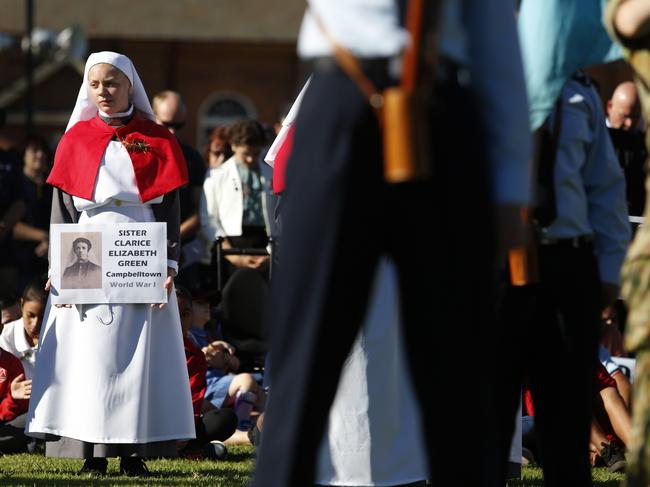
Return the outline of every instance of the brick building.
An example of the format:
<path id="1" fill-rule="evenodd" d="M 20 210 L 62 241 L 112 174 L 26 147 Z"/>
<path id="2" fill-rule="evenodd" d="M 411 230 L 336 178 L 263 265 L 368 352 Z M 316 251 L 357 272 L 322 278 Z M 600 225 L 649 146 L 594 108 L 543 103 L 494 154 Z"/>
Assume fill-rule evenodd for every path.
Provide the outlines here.
<path id="1" fill-rule="evenodd" d="M 79 26 L 87 41 L 86 54 L 39 61 L 35 69 L 35 86 L 33 98 L 35 131 L 48 136 L 54 143 L 63 131 L 77 95 L 83 72 L 83 60 L 89 52 L 107 50 L 122 52 L 132 59 L 150 97 L 164 89 L 177 90 L 184 96 L 188 110 L 187 125 L 179 134 L 184 141 L 200 147 L 211 127 L 246 115 L 272 124 L 281 110 L 295 95 L 302 77 L 294 46 L 305 3 L 298 0 L 245 0 L 238 2 L 219 0 L 130 1 L 112 0 L 99 4 L 80 0 L 34 0 L 34 26 L 58 33 L 73 25 Z M 25 31 L 25 0 L 0 0 L 0 33 L 14 37 L 16 41 L 12 47 L 0 51 L 0 108 L 6 111 L 8 120 L 2 132 L 12 140 L 20 140 L 24 132 L 24 56 L 20 48 L 20 39 Z"/>
<path id="2" fill-rule="evenodd" d="M 188 109 L 187 125 L 178 135 L 186 142 L 201 147 L 209 130 L 218 124 L 229 123 L 241 116 L 254 117 L 265 123 L 273 123 L 281 110 L 296 94 L 303 77 L 295 52 L 295 43 L 305 4 L 304 0 L 157 0 L 109 0 L 101 4 L 80 0 L 33 0 L 35 11 L 34 25 L 57 33 L 72 25 L 78 25 L 88 41 L 86 53 L 102 50 L 112 50 L 125 53 L 132 59 L 150 96 L 164 89 L 175 89 L 184 95 Z M 73 106 L 82 77 L 84 56 L 73 59 L 63 59 L 37 68 L 34 98 L 34 122 L 36 131 L 56 142 L 63 130 Z M 24 94 L 20 89 L 24 68 L 24 56 L 18 44 L 25 31 L 25 0 L 0 0 L 0 34 L 8 34 L 17 40 L 13 48 L 0 50 L 0 108 L 7 111 L 7 124 L 2 132 L 17 142 L 24 134 Z M 632 78 L 629 68 L 621 61 L 616 69 L 597 67 L 589 70 L 599 82 L 604 103 L 618 83 Z"/>

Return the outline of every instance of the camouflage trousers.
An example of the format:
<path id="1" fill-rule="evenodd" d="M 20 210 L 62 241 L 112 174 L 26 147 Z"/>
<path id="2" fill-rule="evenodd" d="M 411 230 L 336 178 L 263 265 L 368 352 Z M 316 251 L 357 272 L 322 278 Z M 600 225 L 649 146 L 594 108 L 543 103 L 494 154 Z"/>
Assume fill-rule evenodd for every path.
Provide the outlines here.
<path id="1" fill-rule="evenodd" d="M 629 248 L 621 271 L 622 279 L 621 293 L 628 309 L 625 336 L 625 347 L 628 352 L 635 352 L 646 349 L 650 351 L 650 226 L 643 225 L 639 228 L 632 243 Z"/>
<path id="2" fill-rule="evenodd" d="M 635 382 L 633 388 L 633 413 L 631 439 L 627 457 L 628 461 L 626 487 L 647 487 L 650 483 L 650 226 L 642 226 L 638 230 L 634 240 L 629 249 L 622 270 L 622 295 L 629 310 L 627 319 L 625 335 L 625 346 L 628 352 L 636 353 L 636 361 Z"/>
<path id="3" fill-rule="evenodd" d="M 633 413 L 630 445 L 628 445 L 626 487 L 647 487 L 650 483 L 650 349 L 646 349 L 637 353 L 636 359 L 635 380 L 633 391 L 633 401 L 634 409 Z"/>

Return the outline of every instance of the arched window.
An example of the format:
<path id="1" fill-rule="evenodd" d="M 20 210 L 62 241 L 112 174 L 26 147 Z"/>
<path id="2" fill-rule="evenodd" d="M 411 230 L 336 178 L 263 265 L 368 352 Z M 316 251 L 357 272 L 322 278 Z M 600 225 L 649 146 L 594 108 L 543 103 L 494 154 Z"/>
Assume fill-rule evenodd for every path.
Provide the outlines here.
<path id="1" fill-rule="evenodd" d="M 208 97 L 201 105 L 199 109 L 197 139 L 197 147 L 203 147 L 211 131 L 218 126 L 229 126 L 239 120 L 246 118 L 256 119 L 257 113 L 254 104 L 246 97 L 238 93 L 232 92 L 219 92 Z"/>

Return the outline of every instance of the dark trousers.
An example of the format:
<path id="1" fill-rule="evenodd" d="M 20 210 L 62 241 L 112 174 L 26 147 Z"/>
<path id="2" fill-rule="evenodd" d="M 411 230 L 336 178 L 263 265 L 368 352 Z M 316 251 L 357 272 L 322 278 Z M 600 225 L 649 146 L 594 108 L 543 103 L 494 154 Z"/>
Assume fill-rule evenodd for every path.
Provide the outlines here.
<path id="1" fill-rule="evenodd" d="M 270 395 L 253 486 L 304 486 L 313 483 L 315 455 L 343 365 L 366 312 L 370 288 L 379 257 L 384 253 L 393 258 L 398 270 L 402 319 L 408 359 L 426 431 L 429 463 L 435 485 L 491 485 L 496 476 L 485 472 L 476 464 L 468 470 L 464 453 L 468 444 L 478 446 L 477 464 L 495 450 L 480 442 L 493 436 L 486 434 L 477 439 L 466 417 L 489 412 L 488 393 L 479 370 L 485 370 L 485 350 L 479 346 L 483 330 L 489 327 L 485 313 L 490 300 L 492 242 L 489 203 L 480 132 L 471 128 L 476 119 L 470 96 L 458 87 L 451 87 L 439 97 L 455 107 L 443 118 L 431 105 L 431 138 L 434 143 L 433 178 L 424 182 L 388 186 L 383 179 L 381 139 L 377 121 L 355 84 L 338 71 L 315 74 L 298 116 L 292 156 L 287 167 L 287 189 L 283 194 L 283 231 L 280 248 L 280 264 L 272 279 L 272 318 L 269 326 L 270 348 L 273 358 Z M 495 423 L 486 419 L 479 424 L 488 428 Z M 492 459 L 487 468 L 496 468 L 497 460 Z"/>
<path id="2" fill-rule="evenodd" d="M 521 395 L 521 384 L 526 374 L 533 397 L 538 454 L 542 464 L 546 486 L 591 486 L 591 470 L 588 459 L 590 427 L 596 391 L 597 346 L 600 334 L 600 280 L 592 246 L 588 245 L 580 248 L 553 246 L 541 246 L 539 250 L 540 282 L 537 286 L 510 289 L 504 304 L 503 315 L 502 343 L 499 355 L 502 361 L 499 377 L 501 382 L 498 397 L 503 401 L 499 408 L 500 420 L 503 425 L 502 454 L 506 456 L 513 425 L 513 420 Z"/>
<path id="3" fill-rule="evenodd" d="M 196 430 L 196 438 L 190 441 L 186 448 L 191 449 L 198 448 L 211 441 L 223 441 L 229 438 L 235 432 L 237 425 L 237 417 L 233 409 L 228 408 L 211 410 L 202 415 L 200 421 L 197 425 Z"/>
<path id="4" fill-rule="evenodd" d="M 29 442 L 29 438 L 24 433 L 26 418 L 27 414 L 23 414 L 10 421 L 4 423 L 0 423 L 0 453 L 10 453 L 23 452 L 27 451 L 27 443 Z"/>

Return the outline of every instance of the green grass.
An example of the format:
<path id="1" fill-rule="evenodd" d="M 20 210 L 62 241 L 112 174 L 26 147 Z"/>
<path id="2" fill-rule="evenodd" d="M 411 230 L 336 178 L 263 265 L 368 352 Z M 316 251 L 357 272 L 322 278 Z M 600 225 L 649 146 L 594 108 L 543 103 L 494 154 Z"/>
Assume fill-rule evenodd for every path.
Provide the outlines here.
<path id="1" fill-rule="evenodd" d="M 244 487 L 248 485 L 253 465 L 253 446 L 228 446 L 229 454 L 226 461 L 205 461 L 170 459 L 146 461 L 153 476 L 143 479 L 136 479 L 118 475 L 119 460 L 110 458 L 107 477 L 99 477 L 81 476 L 76 474 L 83 464 L 83 460 L 48 458 L 38 455 L 21 454 L 17 455 L 8 455 L 0 457 L 0 485 L 5 486 L 159 486 L 197 486 Z"/>
<path id="2" fill-rule="evenodd" d="M 524 467 L 522 470 L 522 479 L 518 481 L 509 481 L 507 485 L 510 487 L 544 487 L 541 467 Z M 592 469 L 592 477 L 595 487 L 619 487 L 625 475 L 618 473 L 614 474 L 609 472 L 605 467 L 599 467 Z"/>
<path id="3" fill-rule="evenodd" d="M 83 462 L 79 460 L 46 458 L 39 455 L 8 455 L 0 457 L 0 485 L 5 486 L 164 486 L 205 486 L 228 487 L 247 487 L 254 461 L 252 446 L 229 446 L 229 455 L 227 461 L 159 460 L 146 462 L 153 475 L 145 479 L 135 479 L 118 475 L 118 459 L 110 459 L 107 477 L 94 478 L 76 475 Z M 524 467 L 521 481 L 508 481 L 508 487 L 543 487 L 541 468 Z M 595 468 L 593 472 L 594 486 L 599 487 L 619 487 L 623 474 L 610 474 L 605 468 Z"/>

